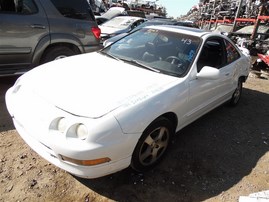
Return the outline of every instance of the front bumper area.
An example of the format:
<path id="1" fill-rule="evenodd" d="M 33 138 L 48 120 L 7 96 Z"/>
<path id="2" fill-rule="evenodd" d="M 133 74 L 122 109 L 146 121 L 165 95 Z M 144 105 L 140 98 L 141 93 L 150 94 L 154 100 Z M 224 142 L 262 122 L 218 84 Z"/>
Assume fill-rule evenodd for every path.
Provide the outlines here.
<path id="1" fill-rule="evenodd" d="M 69 137 L 59 134 L 50 133 L 48 126 L 54 116 L 72 116 L 50 104 L 35 94 L 20 89 L 18 93 L 14 92 L 16 88 L 13 87 L 6 92 L 6 102 L 8 110 L 13 119 L 13 122 L 15 127 L 22 138 L 35 152 L 48 161 L 58 167 L 76 176 L 84 178 L 98 178 L 127 168 L 130 164 L 132 152 L 141 134 L 123 134 L 119 128 L 113 133 L 117 136 L 106 136 L 103 141 L 87 140 L 88 139 L 82 140 L 78 138 Z M 107 158 L 111 160 L 101 164 L 97 164 L 88 166 L 73 163 L 77 161 L 68 161 L 68 159 L 73 159 L 81 161 L 95 160 L 102 158 Z M 97 132 L 94 129 L 93 132 Z"/>
<path id="2" fill-rule="evenodd" d="M 22 138 L 32 149 L 42 157 L 51 163 L 60 168 L 76 176 L 83 178 L 96 178 L 111 174 L 124 169 L 130 166 L 131 156 L 117 161 L 113 161 L 98 165 L 94 166 L 83 166 L 64 161 L 59 153 L 59 152 L 55 152 L 48 144 L 41 142 L 29 135 L 23 127 L 13 118 L 13 120 L 15 127 Z M 72 153 L 76 152 L 76 156 L 80 156 L 78 149 L 71 148 L 70 147 L 68 153 Z M 80 151 L 82 153 L 95 153 L 95 148 L 87 151 L 83 150 Z M 103 149 L 99 147 L 96 150 Z M 65 153 L 65 151 L 61 151 L 60 153 Z M 59 149 L 60 151 L 63 149 Z"/>

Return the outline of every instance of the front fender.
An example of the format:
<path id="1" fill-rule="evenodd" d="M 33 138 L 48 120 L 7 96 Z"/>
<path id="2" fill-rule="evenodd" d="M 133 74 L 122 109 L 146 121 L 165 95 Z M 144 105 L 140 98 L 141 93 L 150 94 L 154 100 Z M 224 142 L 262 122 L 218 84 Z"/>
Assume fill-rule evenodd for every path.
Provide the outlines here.
<path id="1" fill-rule="evenodd" d="M 181 87 L 175 86 L 165 90 L 165 89 L 161 90 L 158 94 L 145 98 L 149 95 L 144 95 L 145 97 L 138 97 L 134 99 L 127 105 L 119 108 L 113 112 L 114 116 L 118 121 L 122 129 L 123 133 L 132 134 L 138 133 L 142 133 L 146 128 L 149 124 L 157 118 L 167 113 L 172 113 L 176 114 L 179 124 L 183 123 L 183 118 L 185 113 L 184 105 L 188 99 L 188 89 L 185 85 L 181 85 Z"/>

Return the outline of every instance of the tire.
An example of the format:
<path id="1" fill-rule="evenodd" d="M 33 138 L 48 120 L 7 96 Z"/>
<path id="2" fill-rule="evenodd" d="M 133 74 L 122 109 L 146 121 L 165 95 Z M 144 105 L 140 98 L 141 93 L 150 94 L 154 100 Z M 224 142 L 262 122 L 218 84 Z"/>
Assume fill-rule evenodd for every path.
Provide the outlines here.
<path id="1" fill-rule="evenodd" d="M 240 78 L 238 81 L 237 87 L 234 92 L 230 101 L 230 105 L 232 106 L 236 106 L 238 103 L 241 97 L 242 91 L 242 81 Z"/>
<path id="2" fill-rule="evenodd" d="M 143 133 L 136 146 L 133 153 L 131 163 L 131 167 L 135 170 L 139 172 L 143 172 L 148 170 L 150 169 L 160 162 L 166 152 L 169 145 L 171 141 L 173 135 L 175 131 L 171 123 L 168 119 L 162 117 L 157 119 L 153 122 L 153 123 L 149 125 Z"/>
<path id="3" fill-rule="evenodd" d="M 63 58 L 77 54 L 76 52 L 69 48 L 64 46 L 55 46 L 57 47 L 52 47 L 46 50 L 42 58 L 40 63 L 42 64 L 45 63 L 55 60 Z"/>

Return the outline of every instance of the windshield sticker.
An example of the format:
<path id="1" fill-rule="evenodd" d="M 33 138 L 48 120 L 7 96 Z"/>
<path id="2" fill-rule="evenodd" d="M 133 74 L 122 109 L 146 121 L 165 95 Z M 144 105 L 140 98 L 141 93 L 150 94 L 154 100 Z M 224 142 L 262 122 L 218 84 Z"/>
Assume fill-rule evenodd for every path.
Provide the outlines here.
<path id="1" fill-rule="evenodd" d="M 152 29 L 148 29 L 147 32 L 150 33 L 158 33 L 158 30 Z"/>
<path id="2" fill-rule="evenodd" d="M 190 50 L 189 54 L 188 55 L 188 59 L 187 59 L 190 63 L 192 61 L 194 56 L 195 52 L 194 50 Z"/>
<path id="3" fill-rule="evenodd" d="M 192 44 L 192 40 L 191 39 L 187 39 L 183 38 L 181 40 L 184 44 L 189 45 L 191 45 Z"/>

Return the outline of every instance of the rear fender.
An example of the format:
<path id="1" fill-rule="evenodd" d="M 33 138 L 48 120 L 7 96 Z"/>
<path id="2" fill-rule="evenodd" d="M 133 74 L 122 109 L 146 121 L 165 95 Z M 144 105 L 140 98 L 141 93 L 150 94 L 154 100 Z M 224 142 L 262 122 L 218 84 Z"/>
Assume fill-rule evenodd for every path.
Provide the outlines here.
<path id="1" fill-rule="evenodd" d="M 45 50 L 51 45 L 59 43 L 63 43 L 68 44 L 75 46 L 79 49 L 80 53 L 84 53 L 85 52 L 84 48 L 81 43 L 77 38 L 67 34 L 52 34 L 46 36 L 41 39 L 36 48 L 35 51 L 32 61 L 32 67 L 38 66 Z"/>

